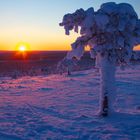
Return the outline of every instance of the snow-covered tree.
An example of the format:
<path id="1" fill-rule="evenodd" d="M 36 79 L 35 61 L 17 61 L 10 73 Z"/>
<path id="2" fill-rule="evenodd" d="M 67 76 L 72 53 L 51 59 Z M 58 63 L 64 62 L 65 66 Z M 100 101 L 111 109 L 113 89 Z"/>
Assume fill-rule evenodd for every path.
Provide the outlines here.
<path id="1" fill-rule="evenodd" d="M 71 30 L 73 30 L 78 33 L 80 28 L 80 35 L 72 45 L 72 50 L 67 55 L 67 59 L 71 59 L 73 56 L 80 59 L 84 52 L 85 47 L 88 45 L 90 48 L 91 58 L 98 56 L 98 60 L 100 65 L 101 85 L 100 98 L 100 114 L 104 116 L 109 113 L 113 112 L 113 105 L 115 94 L 115 64 L 118 63 L 120 64 L 128 62 L 132 54 L 133 46 L 140 44 L 140 20 L 132 6 L 130 4 L 124 3 L 117 4 L 114 2 L 109 2 L 101 5 L 101 6 L 96 12 L 92 7 L 86 10 L 80 9 L 75 12 L 71 14 L 70 13 L 65 15 L 62 22 L 59 26 L 64 26 L 65 32 L 66 30 L 66 35 L 69 35 Z"/>
<path id="2" fill-rule="evenodd" d="M 63 72 L 67 72 L 67 75 L 71 75 L 71 74 L 73 67 L 77 65 L 76 59 L 72 58 L 74 59 L 69 59 L 65 58 L 61 60 L 57 65 L 57 69 L 60 73 L 61 75 Z"/>

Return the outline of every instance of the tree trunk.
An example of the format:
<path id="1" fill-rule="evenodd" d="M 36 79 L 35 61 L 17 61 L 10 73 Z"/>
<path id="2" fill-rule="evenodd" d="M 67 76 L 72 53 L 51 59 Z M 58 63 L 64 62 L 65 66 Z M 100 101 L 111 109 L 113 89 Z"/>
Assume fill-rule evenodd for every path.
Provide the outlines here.
<path id="1" fill-rule="evenodd" d="M 100 114 L 103 116 L 107 116 L 108 114 L 112 114 L 114 112 L 113 105 L 114 100 L 116 92 L 115 89 L 115 66 L 114 62 L 110 61 L 107 56 L 102 56 L 100 55 L 100 82 L 101 82 L 100 89 Z"/>
<path id="2" fill-rule="evenodd" d="M 71 71 L 69 67 L 67 67 L 67 75 L 70 76 L 71 75 Z"/>

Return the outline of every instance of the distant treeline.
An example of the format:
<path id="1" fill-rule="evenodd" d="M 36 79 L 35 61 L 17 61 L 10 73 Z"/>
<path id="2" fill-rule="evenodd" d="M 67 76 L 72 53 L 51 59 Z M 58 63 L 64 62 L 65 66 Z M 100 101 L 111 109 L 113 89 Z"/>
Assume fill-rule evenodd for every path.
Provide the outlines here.
<path id="1" fill-rule="evenodd" d="M 67 51 L 27 51 L 23 53 L 24 52 L 9 51 L 1 51 L 0 54 L 0 60 L 24 60 L 22 59 L 31 60 L 39 60 L 50 59 L 48 60 L 52 59 L 50 60 L 55 59 L 61 59 L 66 56 Z"/>

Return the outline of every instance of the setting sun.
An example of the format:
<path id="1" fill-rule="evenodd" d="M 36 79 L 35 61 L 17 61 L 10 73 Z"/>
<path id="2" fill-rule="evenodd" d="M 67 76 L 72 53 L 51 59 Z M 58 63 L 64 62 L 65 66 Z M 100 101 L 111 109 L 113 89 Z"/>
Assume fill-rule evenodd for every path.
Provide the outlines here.
<path id="1" fill-rule="evenodd" d="M 20 46 L 19 49 L 19 51 L 23 51 L 21 52 L 26 51 L 26 46 Z"/>
<path id="2" fill-rule="evenodd" d="M 16 46 L 15 50 L 22 52 L 29 51 L 30 49 L 30 45 L 28 43 L 24 42 L 19 42 Z"/>

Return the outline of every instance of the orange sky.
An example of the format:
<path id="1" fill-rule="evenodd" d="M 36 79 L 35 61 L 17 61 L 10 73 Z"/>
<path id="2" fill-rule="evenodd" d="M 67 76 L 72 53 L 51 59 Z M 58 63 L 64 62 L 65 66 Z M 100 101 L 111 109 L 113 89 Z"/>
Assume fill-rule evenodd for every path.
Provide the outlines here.
<path id="1" fill-rule="evenodd" d="M 81 0 L 77 0 L 75 5 L 75 0 L 67 1 L 68 0 L 59 1 L 35 0 L 0 0 L 0 50 L 8 50 L 8 51 L 17 49 L 19 44 L 27 44 L 27 46 L 26 46 L 28 50 L 69 50 L 71 49 L 71 45 L 75 40 L 77 38 L 78 34 L 72 32 L 71 36 L 66 36 L 63 28 L 59 26 L 59 24 L 62 20 L 63 17 L 66 13 L 73 12 L 77 9 L 81 8 L 86 9 L 92 6 L 97 10 L 102 3 L 106 2 L 106 0 L 89 0 L 85 1 Z M 139 16 L 140 16 L 140 12 L 138 2 L 133 1 L 129 2 L 133 5 Z M 136 50 L 140 50 L 140 46 L 134 49 Z M 116 1 L 118 4 L 118 0 L 113 0 Z M 121 3 L 124 0 L 120 0 Z"/>
<path id="2" fill-rule="evenodd" d="M 140 50 L 140 45 L 139 45 L 135 47 L 134 46 L 134 50 L 137 50 L 135 51 Z"/>
<path id="3" fill-rule="evenodd" d="M 72 32 L 70 36 L 66 36 L 64 33 L 64 30 L 60 28 L 61 30 L 62 31 L 51 32 L 48 28 L 48 32 L 47 32 L 40 28 L 36 28 L 33 30 L 32 28 L 34 27 L 29 28 L 31 29 L 26 28 L 25 30 L 24 27 L 21 31 L 21 29 L 13 30 L 16 28 L 10 29 L 4 28 L 6 29 L 1 30 L 0 37 L 0 50 L 8 50 L 8 51 L 12 50 L 16 50 L 18 49 L 20 44 L 26 44 L 27 50 L 70 50 L 71 48 L 71 43 L 73 43 L 77 37 L 79 35 L 73 32 Z M 140 50 L 140 45 L 134 48 L 134 50 Z"/>
<path id="4" fill-rule="evenodd" d="M 46 30 L 45 30 L 41 27 L 31 27 L 33 26 L 26 27 L 22 26 L 24 27 L 4 28 L 2 29 L 0 33 L 0 50 L 13 50 L 17 49 L 17 45 L 22 43 L 27 44 L 28 44 L 28 50 L 70 50 L 71 48 L 71 43 L 74 42 L 78 35 L 78 34 L 73 33 L 69 36 L 66 36 L 65 33 L 64 29 L 60 27 L 60 29 L 54 32 L 52 29 L 52 31 L 46 27 Z"/>

